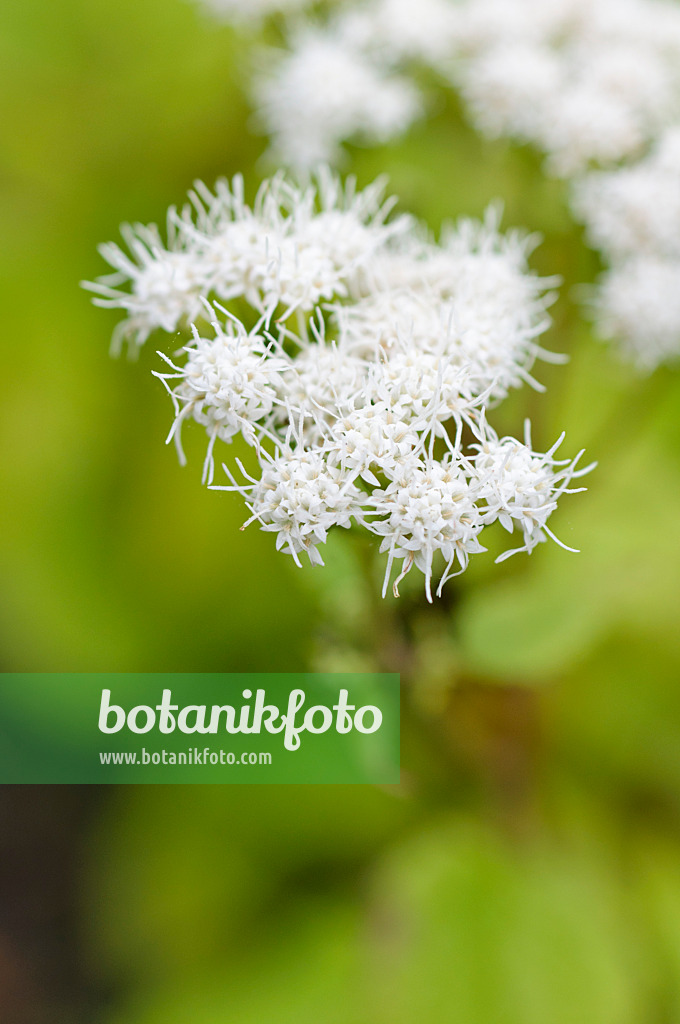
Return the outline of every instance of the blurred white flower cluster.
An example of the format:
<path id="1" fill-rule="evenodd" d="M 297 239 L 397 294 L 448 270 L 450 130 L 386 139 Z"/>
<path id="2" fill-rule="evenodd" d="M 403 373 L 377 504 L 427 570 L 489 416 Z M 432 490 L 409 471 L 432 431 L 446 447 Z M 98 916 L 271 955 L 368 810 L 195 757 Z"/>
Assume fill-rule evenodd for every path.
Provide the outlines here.
<path id="1" fill-rule="evenodd" d="M 643 369 L 652 369 L 660 362 L 677 359 L 680 354 L 680 125 L 665 131 L 648 156 L 637 163 L 611 171 L 594 171 L 577 181 L 574 187 L 573 204 L 577 215 L 586 223 L 591 243 L 605 254 L 610 266 L 603 278 L 597 300 L 597 311 L 602 332 L 607 336 L 621 339 L 624 347 Z"/>
<path id="2" fill-rule="evenodd" d="M 261 127 L 271 139 L 271 155 L 274 161 L 301 169 L 310 168 L 324 161 L 337 162 L 342 154 L 341 143 L 349 139 L 378 144 L 402 134 L 422 111 L 418 90 L 404 75 L 394 73 L 388 62 L 379 61 L 345 34 L 339 18 L 336 26 L 322 28 L 306 25 L 290 31 L 290 52 L 270 51 L 260 55 L 261 70 L 255 77 L 253 91 Z"/>
<path id="3" fill-rule="evenodd" d="M 533 144 L 546 153 L 548 171 L 567 178 L 589 176 L 595 167 L 609 172 L 575 185 L 574 214 L 584 220 L 591 240 L 609 263 L 594 304 L 601 333 L 617 341 L 625 353 L 646 370 L 680 357 L 680 278 L 677 254 L 666 238 L 678 223 L 673 213 L 680 190 L 680 166 L 672 154 L 680 123 L 680 5 L 674 0 L 419 0 L 350 0 L 322 5 L 326 18 L 291 16 L 286 48 L 262 53 L 252 89 L 260 125 L 271 140 L 271 156 L 279 163 L 302 170 L 341 159 L 343 141 L 379 144 L 403 133 L 426 110 L 414 70 L 420 65 L 436 70 L 441 86 L 459 88 L 475 125 L 488 136 L 505 136 Z M 240 13 L 305 6 L 303 0 L 249 4 L 232 0 L 203 0 Z M 624 204 L 622 235 L 630 234 L 630 217 L 636 221 L 635 236 L 643 244 L 623 252 L 610 228 Z M 664 238 L 659 240 L 659 221 L 667 223 Z M 643 160 L 629 171 L 626 162 Z"/>
<path id="4" fill-rule="evenodd" d="M 423 99 L 410 71 L 413 62 L 434 65 L 451 57 L 456 20 L 455 8 L 449 0 L 419 0 L 416 14 L 412 0 L 370 0 L 331 4 L 326 20 L 292 18 L 285 47 L 262 52 L 252 88 L 261 126 L 272 141 L 271 152 L 273 159 L 298 169 L 312 168 L 320 161 L 338 161 L 342 156 L 342 142 L 382 143 L 403 134 L 423 112 Z"/>
<path id="5" fill-rule="evenodd" d="M 253 466 L 224 467 L 230 482 L 217 489 L 234 490 L 245 496 L 252 521 L 276 535 L 276 546 L 299 563 L 301 554 L 317 565 L 330 528 L 357 525 L 378 537 L 386 557 L 384 593 L 399 562 L 393 589 L 413 566 L 423 573 L 429 601 L 436 575 L 438 595 L 447 579 L 467 567 L 470 555 L 482 552 L 481 531 L 496 521 L 518 540 L 510 551 L 529 551 L 553 534 L 547 522 L 560 497 L 585 470 L 555 456 L 560 440 L 546 453 L 533 451 L 528 424 L 524 439 L 499 438 L 488 421 L 489 411 L 512 389 L 529 382 L 535 359 L 562 360 L 540 348 L 555 280 L 538 278 L 526 265 L 535 240 L 515 232 L 500 234 L 498 211 L 491 208 L 483 223 L 464 221 L 443 231 L 438 242 L 409 216 L 393 216 L 381 181 L 361 192 L 324 169 L 314 183 L 300 189 L 280 175 L 263 185 L 252 207 L 244 201 L 242 180 L 220 182 L 213 193 L 199 184 L 185 210 L 170 210 L 166 244 L 155 227 L 134 226 L 125 230 L 130 255 L 112 243 L 101 250 L 115 272 L 92 285 L 98 304 L 122 308 L 128 314 L 115 334 L 135 349 L 157 328 L 173 335 L 193 320 L 192 338 L 159 373 L 172 398 L 176 416 L 170 433 L 183 460 L 181 429 L 186 420 L 198 421 L 208 433 L 203 479 L 214 486 L 214 446 L 240 436 L 251 449 Z"/>
<path id="6" fill-rule="evenodd" d="M 511 136 L 538 145 L 548 156 L 548 167 L 555 173 L 576 179 L 572 192 L 574 214 L 585 223 L 591 245 L 601 250 L 609 266 L 598 287 L 594 305 L 601 334 L 617 341 L 625 354 L 645 370 L 680 358 L 680 4 L 666 0 L 492 0 L 463 0 L 459 58 L 452 78 L 460 87 L 477 126 L 487 134 Z"/>
<path id="7" fill-rule="evenodd" d="M 480 129 L 491 135 L 507 135 L 535 143 L 547 153 L 550 166 L 557 173 L 568 177 L 588 168 L 592 163 L 605 164 L 636 156 L 664 127 L 680 117 L 680 7 L 670 0 L 461 0 L 457 60 L 453 74 Z"/>

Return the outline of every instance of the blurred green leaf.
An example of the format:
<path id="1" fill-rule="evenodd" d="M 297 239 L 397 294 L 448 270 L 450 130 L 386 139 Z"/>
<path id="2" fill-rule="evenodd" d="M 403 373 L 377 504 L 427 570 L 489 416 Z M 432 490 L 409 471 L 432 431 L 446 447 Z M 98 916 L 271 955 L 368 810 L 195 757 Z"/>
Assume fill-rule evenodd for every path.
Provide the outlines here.
<path id="1" fill-rule="evenodd" d="M 535 848 L 509 847 L 491 830 L 470 822 L 426 831 L 412 843 L 395 852 L 381 881 L 376 915 L 380 953 L 374 966 L 381 990 L 381 1011 L 376 1019 L 394 1024 L 416 1020 L 429 1024 L 445 1020 L 461 1024 L 580 1024 L 585 1021 L 613 1024 L 636 1021 L 636 981 L 616 891 L 598 864 L 540 844 Z"/>

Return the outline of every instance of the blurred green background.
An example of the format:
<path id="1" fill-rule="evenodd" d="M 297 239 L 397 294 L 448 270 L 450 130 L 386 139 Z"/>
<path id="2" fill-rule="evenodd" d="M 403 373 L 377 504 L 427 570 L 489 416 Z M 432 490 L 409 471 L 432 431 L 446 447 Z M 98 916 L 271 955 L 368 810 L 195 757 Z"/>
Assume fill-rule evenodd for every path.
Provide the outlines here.
<path id="1" fill-rule="evenodd" d="M 527 152 L 481 141 L 466 127 L 455 100 L 431 86 L 430 117 L 392 148 L 351 151 L 347 167 L 364 183 L 386 170 L 403 204 L 435 226 L 462 213 L 477 215 L 498 195 L 505 200 L 505 222 L 545 234 L 533 266 L 565 278 L 548 346 L 572 356 L 567 367 L 538 367 L 548 394 L 517 393 L 495 415 L 499 432 L 519 431 L 528 413 L 539 450 L 566 428 L 565 455 L 584 447 L 599 463 L 586 494 L 563 500 L 554 529 L 580 556 L 549 545 L 499 566 L 481 555 L 434 609 L 410 586 L 399 604 L 377 598 L 380 566 L 349 537 L 330 538 L 327 570 L 299 571 L 255 528 L 240 534 L 241 502 L 200 488 L 201 431 L 186 432 L 194 457 L 184 470 L 163 442 L 171 420 L 170 403 L 150 371 L 160 365 L 152 338 L 137 364 L 108 358 L 114 314 L 94 309 L 77 282 L 105 271 L 95 244 L 116 237 L 121 220 L 161 221 L 195 179 L 244 171 L 252 193 L 265 168 L 247 104 L 248 44 L 183 0 L 23 0 L 0 8 L 0 280 L 5 291 L 0 629 L 4 671 L 229 671 L 380 667 L 404 674 L 403 784 L 389 793 L 365 787 L 171 787 L 2 793 L 1 814 L 0 1018 L 10 1024 L 442 1024 L 677 1024 L 680 1020 L 680 538 L 680 376 L 667 369 L 641 379 L 591 336 L 573 301 L 572 288 L 595 277 L 599 267 L 566 212 L 564 187 L 541 176 L 539 159 Z"/>

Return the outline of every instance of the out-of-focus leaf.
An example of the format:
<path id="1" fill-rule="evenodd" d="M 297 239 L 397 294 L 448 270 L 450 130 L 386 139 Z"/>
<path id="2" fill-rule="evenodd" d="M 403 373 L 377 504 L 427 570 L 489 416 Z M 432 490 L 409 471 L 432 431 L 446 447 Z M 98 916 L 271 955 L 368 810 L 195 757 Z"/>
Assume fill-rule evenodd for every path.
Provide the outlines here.
<path id="1" fill-rule="evenodd" d="M 140 1000 L 126 1012 L 114 1016 L 110 1024 L 208 1024 L 318 1024 L 373 1024 L 364 987 L 360 921 L 355 908 L 327 902 L 320 905 L 305 906 L 303 919 L 293 915 L 285 929 L 270 929 L 266 918 L 262 922 L 262 949 L 248 962 L 225 963 L 220 971 L 199 974 L 191 984 L 178 988 L 171 985 L 159 992 L 155 1000 Z"/>
<path id="2" fill-rule="evenodd" d="M 636 1019 L 636 979 L 615 889 L 598 863 L 544 846 L 508 847 L 490 830 L 471 824 L 458 824 L 426 832 L 396 853 L 380 878 L 374 921 L 381 953 L 374 966 L 382 991 L 380 1022 L 436 1024 L 444 1020 L 457 1024 L 582 1024 L 585 1020 L 606 1024 L 632 1024 Z"/>
<path id="3" fill-rule="evenodd" d="M 678 692 L 678 655 L 672 650 L 659 645 L 650 664 L 649 643 L 632 633 L 616 634 L 577 672 L 544 695 L 553 762 L 585 789 L 596 789 L 609 801 L 636 799 L 638 793 L 657 794 L 657 799 L 677 805 L 680 793 L 680 702 Z"/>
<path id="4" fill-rule="evenodd" d="M 632 873 L 631 888 L 638 916 L 649 937 L 648 955 L 655 968 L 655 985 L 650 987 L 653 1000 L 668 1020 L 680 1018 L 680 853 L 676 845 L 661 837 L 642 832 L 634 844 L 631 869 Z"/>
<path id="5" fill-rule="evenodd" d="M 206 814 L 208 801 L 196 798 L 201 787 L 149 787 L 135 787 L 133 800 L 120 799 L 111 809 L 116 825 L 105 830 L 106 841 L 98 843 L 83 896 L 89 906 L 83 916 L 87 926 L 87 947 L 97 974 L 109 983 L 114 978 L 166 984 L 169 978 L 190 976 L 215 957 L 217 950 L 238 946 L 238 927 L 245 928 L 271 892 L 271 873 L 250 859 L 237 842 L 225 842 L 224 831 L 214 829 L 215 815 Z"/>
<path id="6" fill-rule="evenodd" d="M 191 975 L 199 961 L 205 966 L 221 962 L 225 949 L 238 950 L 243 934 L 254 936 L 267 905 L 276 906 L 277 895 L 292 890 L 301 898 L 320 889 L 333 891 L 341 878 L 385 844 L 412 814 L 408 803 L 372 787 L 261 786 L 151 787 L 124 789 L 99 830 L 107 841 L 97 843 L 90 853 L 88 895 L 97 913 L 88 919 L 88 943 L 103 975 L 135 977 L 173 977 L 179 973 Z"/>

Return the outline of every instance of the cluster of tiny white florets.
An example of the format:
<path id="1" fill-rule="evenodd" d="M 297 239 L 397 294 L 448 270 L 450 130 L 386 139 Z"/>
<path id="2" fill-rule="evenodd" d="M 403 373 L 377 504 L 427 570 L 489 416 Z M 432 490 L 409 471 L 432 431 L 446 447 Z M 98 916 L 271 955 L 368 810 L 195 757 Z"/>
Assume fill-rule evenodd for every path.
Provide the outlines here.
<path id="1" fill-rule="evenodd" d="M 292 19 L 287 49 L 267 54 L 255 83 L 255 95 L 261 118 L 279 157 L 300 168 L 336 156 L 344 139 L 361 138 L 376 142 L 402 133 L 423 109 L 409 75 L 413 61 L 434 68 L 460 89 L 478 128 L 492 136 L 505 135 L 532 142 L 547 153 L 552 170 L 569 177 L 593 164 L 611 164 L 638 156 L 663 128 L 680 119 L 680 10 L 673 0 L 500 0 L 421 0 L 415 10 L 412 0 L 355 0 L 331 5 L 325 22 Z M 232 7 L 249 7 L 231 0 Z"/>
<path id="2" fill-rule="evenodd" d="M 117 272 L 92 286 L 100 304 L 121 308 L 128 314 L 117 334 L 135 349 L 153 329 L 172 335 L 194 321 L 191 338 L 158 374 L 173 400 L 175 415 L 170 433 L 184 462 L 180 431 L 189 420 L 202 425 L 208 437 L 203 479 L 219 489 L 236 491 L 245 497 L 252 521 L 276 535 L 276 546 L 300 564 L 301 554 L 318 566 L 330 528 L 356 525 L 379 537 L 387 560 L 384 588 L 388 587 L 396 560 L 401 564 L 393 589 L 414 565 L 424 574 L 428 600 L 438 575 L 437 594 L 450 576 L 465 569 L 471 555 L 484 550 L 479 539 L 484 528 L 497 520 L 520 540 L 513 550 L 528 551 L 553 534 L 546 522 L 572 480 L 585 472 L 576 462 L 532 451 L 531 439 L 498 438 L 487 418 L 491 407 L 524 381 L 537 386 L 530 373 L 536 358 L 560 359 L 541 349 L 538 338 L 546 330 L 554 280 L 537 278 L 526 262 L 535 241 L 518 233 L 500 234 L 498 209 L 491 209 L 483 223 L 463 221 L 434 240 L 410 217 L 390 215 L 380 182 L 361 192 L 325 171 L 315 185 L 298 188 L 280 176 L 263 186 L 252 208 L 244 202 L 242 181 L 220 183 L 214 193 L 198 185 L 189 208 L 170 212 L 171 242 L 164 244 L 154 227 L 127 230 L 131 257 L 112 244 L 101 249 Z M 239 436 L 251 450 L 252 467 L 225 468 L 229 483 L 215 486 L 215 448 Z M 167 270 L 179 256 L 180 273 Z"/>
<path id="3" fill-rule="evenodd" d="M 568 177 L 594 163 L 605 164 L 636 156 L 665 127 L 680 116 L 680 7 L 666 0 L 519 0 L 461 0 L 457 60 L 452 79 L 460 87 L 478 126 L 489 135 L 506 135 L 534 143 L 547 153 L 552 169 Z"/>
<path id="4" fill-rule="evenodd" d="M 617 341 L 624 352 L 645 370 L 680 357 L 680 5 L 664 0 L 516 0 L 463 0 L 459 55 L 453 75 L 479 128 L 490 135 L 505 135 L 535 144 L 547 154 L 550 170 L 566 177 L 577 177 L 572 190 L 574 215 L 585 223 L 590 242 L 601 251 L 609 265 L 597 289 L 594 305 L 601 334 Z"/>
<path id="5" fill-rule="evenodd" d="M 158 328 L 170 333 L 196 319 L 202 311 L 201 298 L 210 294 L 225 302 L 241 298 L 266 318 L 286 319 L 296 310 L 306 314 L 322 301 L 355 294 L 374 253 L 381 251 L 392 236 L 402 233 L 408 225 L 408 217 L 385 222 L 393 204 L 380 202 L 385 188 L 381 179 L 358 195 L 351 180 L 345 187 L 327 168 L 319 171 L 316 185 L 299 191 L 280 174 L 263 184 L 251 208 L 245 201 L 242 178 L 218 182 L 213 193 L 199 182 L 183 210 L 169 209 L 166 243 L 155 226 L 129 225 L 122 228 L 129 254 L 113 242 L 102 246 L 99 251 L 116 272 L 84 285 L 96 294 L 95 304 L 127 311 L 114 336 L 114 350 L 125 340 L 138 347 Z"/>
<path id="6" fill-rule="evenodd" d="M 635 164 L 612 171 L 591 172 L 576 183 L 574 189 L 574 208 L 587 226 L 592 244 L 603 251 L 610 265 L 601 282 L 596 301 L 596 309 L 602 332 L 607 336 L 620 338 L 627 352 L 645 369 L 651 369 L 664 360 L 677 360 L 680 355 L 680 126 L 666 131 L 646 158 Z"/>
<path id="7" fill-rule="evenodd" d="M 271 140 L 271 153 L 280 164 L 304 170 L 341 159 L 343 141 L 380 143 L 403 133 L 428 107 L 412 72 L 418 64 L 435 70 L 441 83 L 459 88 L 474 123 L 485 135 L 510 137 L 537 147 L 546 154 L 548 170 L 566 178 L 595 177 L 576 187 L 573 208 L 609 264 L 594 301 L 601 333 L 618 341 L 625 353 L 646 369 L 680 356 L 680 317 L 677 212 L 680 178 L 677 139 L 680 121 L 680 4 L 670 0 L 420 0 L 416 8 L 411 0 L 353 0 L 321 5 L 314 20 L 298 11 L 290 21 L 286 48 L 264 52 L 252 86 L 259 123 Z M 183 276 L 182 261 L 169 255 L 155 277 L 139 283 L 158 297 L 156 318 L 169 323 L 176 305 L 166 290 L 168 275 Z M 252 6 L 242 0 L 204 0 L 232 11 L 233 16 L 305 6 L 304 0 L 261 0 Z"/>
<path id="8" fill-rule="evenodd" d="M 452 0 L 420 0 L 416 11 L 411 0 L 368 0 L 364 2 L 333 4 L 326 21 L 293 20 L 284 49 L 266 51 L 259 57 L 260 72 L 255 76 L 253 92 L 261 126 L 272 139 L 271 153 L 275 159 L 297 169 L 313 168 L 319 161 L 332 161 L 341 158 L 343 141 L 378 144 L 402 135 L 423 112 L 425 104 L 421 92 L 409 72 L 413 63 L 436 66 L 452 57 L 457 17 Z"/>
<path id="9" fill-rule="evenodd" d="M 378 63 L 350 38 L 325 28 L 306 26 L 290 33 L 289 51 L 272 51 L 261 55 L 261 71 L 255 78 L 254 93 L 259 119 L 264 132 L 271 137 L 272 158 L 289 166 L 307 169 L 325 161 L 337 161 L 341 154 L 341 143 L 348 139 L 379 144 L 402 134 L 419 114 L 421 105 L 417 90 L 407 78 L 392 71 L 388 65 Z"/>

